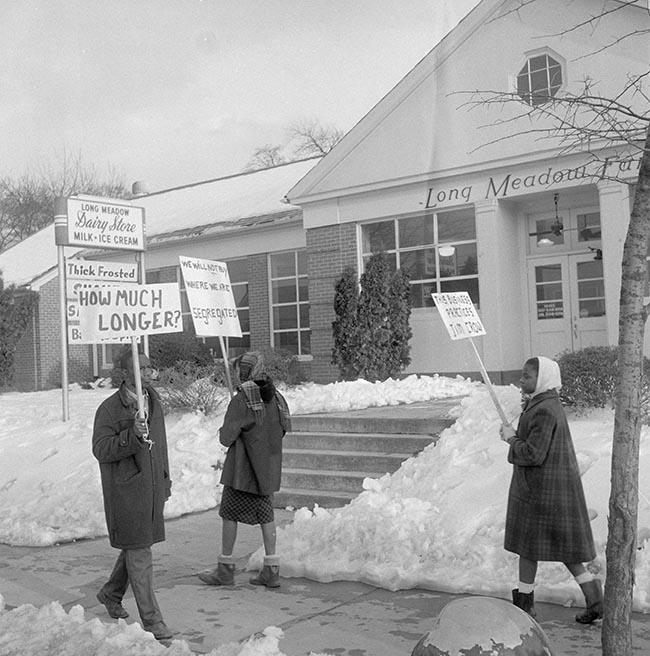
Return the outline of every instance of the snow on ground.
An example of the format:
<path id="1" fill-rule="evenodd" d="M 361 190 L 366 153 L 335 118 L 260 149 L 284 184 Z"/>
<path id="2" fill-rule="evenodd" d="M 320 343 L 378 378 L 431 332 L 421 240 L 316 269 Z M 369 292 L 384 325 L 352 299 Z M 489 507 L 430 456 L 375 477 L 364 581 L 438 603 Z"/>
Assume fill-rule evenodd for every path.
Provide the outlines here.
<path id="1" fill-rule="evenodd" d="M 516 580 L 516 556 L 502 550 L 504 519 L 511 467 L 506 461 L 507 447 L 498 437 L 499 418 L 484 386 L 461 378 L 413 376 L 375 384 L 359 381 L 318 385 L 311 383 L 283 390 L 293 414 L 347 410 L 459 396 L 455 424 L 442 433 L 438 442 L 404 463 L 395 474 L 365 481 L 363 493 L 342 509 L 297 509 L 292 522 L 277 532 L 284 576 L 304 576 L 324 582 L 340 579 L 359 580 L 392 590 L 415 587 L 507 597 Z M 99 388 L 88 390 L 70 387 L 70 421 L 61 422 L 61 391 L 0 394 L 0 543 L 40 546 L 106 534 L 98 469 L 89 447 L 95 408 L 114 390 Z M 174 413 L 166 417 L 173 489 L 165 514 L 169 518 L 214 507 L 220 501 L 219 468 L 226 453 L 217 440 L 224 414 Z M 97 620 L 86 621 L 79 606 L 67 613 L 56 603 L 38 609 L 28 606 L 0 613 L 0 640 L 25 641 L 24 630 L 44 647 L 12 653 L 47 653 L 47 639 L 54 634 L 71 643 L 66 653 L 93 653 L 88 645 L 116 643 L 123 654 L 157 654 L 163 648 L 135 625 L 103 624 Z M 592 523 L 598 554 L 589 567 L 604 577 L 613 411 L 600 409 L 587 416 L 568 418 L 581 467 L 587 503 L 595 516 Z M 650 612 L 650 444 L 646 427 L 641 438 L 639 533 L 634 609 Z M 540 562 L 536 598 L 563 604 L 582 603 L 576 585 L 561 565 Z M 212 654 L 240 654 L 281 656 L 278 629 L 270 627 L 266 637 L 246 645 L 224 645 Z M 496 394 L 514 424 L 519 413 L 520 392 L 513 386 L 496 386 Z M 173 642 L 173 654 L 188 654 L 185 642 Z M 259 566 L 262 552 L 255 552 L 248 563 L 251 569 Z"/>

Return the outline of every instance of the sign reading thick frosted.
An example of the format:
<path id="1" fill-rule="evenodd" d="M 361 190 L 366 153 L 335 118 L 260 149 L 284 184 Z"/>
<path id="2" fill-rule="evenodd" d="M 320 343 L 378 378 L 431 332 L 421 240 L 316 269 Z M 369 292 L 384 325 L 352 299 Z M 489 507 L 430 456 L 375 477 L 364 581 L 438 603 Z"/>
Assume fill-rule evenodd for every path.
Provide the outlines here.
<path id="1" fill-rule="evenodd" d="M 230 283 L 227 265 L 222 262 L 191 257 L 179 256 L 179 259 L 196 334 L 200 336 L 222 336 L 241 337 L 242 335 L 235 301 Z"/>
<path id="2" fill-rule="evenodd" d="M 468 293 L 464 292 L 452 292 L 448 293 L 435 293 L 431 294 L 445 326 L 452 340 L 474 337 L 487 334 L 485 330 Z"/>
<path id="3" fill-rule="evenodd" d="M 67 244 L 97 248 L 145 251 L 144 232 L 144 209 L 123 203 L 118 202 L 76 198 L 72 197 L 67 199 Z"/>
<path id="4" fill-rule="evenodd" d="M 101 342 L 102 338 L 178 332 L 183 331 L 179 288 L 177 282 L 160 284 L 117 286 L 105 286 L 77 289 L 79 317 L 79 327 L 82 334 L 93 342 Z"/>

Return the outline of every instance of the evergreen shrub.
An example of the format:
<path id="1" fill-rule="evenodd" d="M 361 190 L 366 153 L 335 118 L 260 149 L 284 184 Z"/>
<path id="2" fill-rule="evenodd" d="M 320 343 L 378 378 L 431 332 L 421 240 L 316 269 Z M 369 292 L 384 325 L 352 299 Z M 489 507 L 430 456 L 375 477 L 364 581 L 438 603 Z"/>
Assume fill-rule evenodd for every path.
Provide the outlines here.
<path id="1" fill-rule="evenodd" d="M 558 362 L 561 371 L 562 385 L 560 392 L 560 397 L 563 404 L 578 411 L 594 408 L 614 407 L 618 372 L 618 347 L 599 346 L 586 348 L 573 352 L 566 352 L 560 355 Z M 641 394 L 642 406 L 642 413 L 646 419 L 648 415 L 648 402 L 650 398 L 650 362 L 649 358 L 644 358 L 644 370 Z"/>
<path id="2" fill-rule="evenodd" d="M 397 376 L 410 362 L 410 339 L 412 335 L 409 322 L 411 311 L 409 277 L 406 270 L 392 271 L 387 255 L 381 252 L 372 254 L 366 264 L 365 271 L 360 277 L 358 293 L 353 282 L 351 270 L 345 270 L 336 287 L 335 302 L 336 321 L 332 323 L 334 339 L 332 362 L 338 365 L 341 376 L 347 380 L 361 377 L 372 382 Z"/>
<path id="3" fill-rule="evenodd" d="M 13 381 L 15 351 L 18 343 L 25 332 L 38 296 L 36 292 L 16 288 L 14 285 L 3 288 L 2 281 L 0 277 L 0 388 L 10 388 Z"/>
<path id="4" fill-rule="evenodd" d="M 332 352 L 332 358 L 331 362 L 337 366 L 343 380 L 354 380 L 357 376 L 353 365 L 355 346 L 358 294 L 356 271 L 353 267 L 349 266 L 342 271 L 342 276 L 335 285 L 334 308 L 336 319 L 332 324 L 334 346 Z"/>

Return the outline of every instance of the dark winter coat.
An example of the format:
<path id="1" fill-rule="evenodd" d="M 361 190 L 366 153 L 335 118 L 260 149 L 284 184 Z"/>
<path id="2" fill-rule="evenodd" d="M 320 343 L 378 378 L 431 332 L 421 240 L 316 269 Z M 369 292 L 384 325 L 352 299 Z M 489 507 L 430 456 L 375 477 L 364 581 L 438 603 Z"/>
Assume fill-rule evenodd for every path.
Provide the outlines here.
<path id="1" fill-rule="evenodd" d="M 285 432 L 281 422 L 280 411 L 274 394 L 269 402 L 264 403 L 264 417 L 261 424 L 256 423 L 255 413 L 247 406 L 245 394 L 240 390 L 231 400 L 226 412 L 223 425 L 220 430 L 220 442 L 228 448 L 221 478 L 221 483 L 242 491 L 260 495 L 268 495 L 280 489 L 282 464 L 282 442 Z"/>
<path id="2" fill-rule="evenodd" d="M 556 391 L 550 390 L 533 397 L 525 407 L 520 417 L 515 438 L 509 449 L 508 460 L 514 467 L 508 500 L 504 548 L 530 560 L 578 563 L 592 560 L 595 556 L 594 543 L 574 448 L 565 414 Z"/>
<path id="3" fill-rule="evenodd" d="M 167 445 L 163 411 L 157 394 L 153 388 L 147 388 L 149 399 L 149 437 L 154 443 L 151 449 L 139 441 L 134 431 L 134 420 L 136 407 L 128 395 L 123 384 L 117 392 L 106 399 L 98 408 L 95 417 L 92 444 L 93 454 L 99 462 L 106 519 L 110 544 L 118 549 L 132 549 L 146 547 L 165 539 L 163 512 L 165 501 L 169 498 L 171 491 Z"/>

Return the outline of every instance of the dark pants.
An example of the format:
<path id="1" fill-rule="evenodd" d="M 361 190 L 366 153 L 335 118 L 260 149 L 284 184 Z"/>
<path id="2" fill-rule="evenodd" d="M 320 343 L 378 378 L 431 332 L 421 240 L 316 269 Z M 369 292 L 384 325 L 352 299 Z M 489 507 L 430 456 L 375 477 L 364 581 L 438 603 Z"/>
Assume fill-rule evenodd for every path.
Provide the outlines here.
<path id="1" fill-rule="evenodd" d="M 121 550 L 109 579 L 102 588 L 107 597 L 120 603 L 130 582 L 143 626 L 147 627 L 163 620 L 154 592 L 153 577 L 152 552 L 150 547 L 145 548 Z"/>

